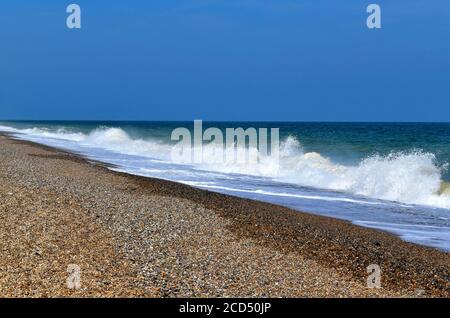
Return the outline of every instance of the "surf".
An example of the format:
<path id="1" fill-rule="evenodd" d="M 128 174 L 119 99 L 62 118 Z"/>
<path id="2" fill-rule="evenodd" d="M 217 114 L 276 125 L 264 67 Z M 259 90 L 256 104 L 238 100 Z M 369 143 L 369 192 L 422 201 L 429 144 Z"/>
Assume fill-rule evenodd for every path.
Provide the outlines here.
<path id="1" fill-rule="evenodd" d="M 389 201 L 423 205 L 450 209 L 450 193 L 448 184 L 442 180 L 442 174 L 447 168 L 448 164 L 438 165 L 434 154 L 416 149 L 408 151 L 392 152 L 387 155 L 374 154 L 365 158 L 355 165 L 342 165 L 317 152 L 306 152 L 298 139 L 292 135 L 280 141 L 279 157 L 275 159 L 269 155 L 260 153 L 256 147 L 245 150 L 255 153 L 258 160 L 250 163 L 240 162 L 222 162 L 216 163 L 212 160 L 208 160 L 209 156 L 216 156 L 218 151 L 223 151 L 222 146 L 214 143 L 207 143 L 201 148 L 205 161 L 189 164 L 193 169 L 206 171 L 262 177 L 275 181 L 322 189 L 344 192 Z M 28 136 L 38 141 L 50 140 L 71 142 L 82 147 L 103 149 L 120 154 L 139 156 L 145 158 L 162 160 L 170 164 L 174 144 L 167 140 L 132 138 L 126 131 L 119 127 L 99 127 L 86 134 L 65 129 L 34 128 L 20 129 L 0 125 L 1 130 Z"/>
<path id="2" fill-rule="evenodd" d="M 450 195 L 449 184 L 442 178 L 447 170 L 446 162 L 440 164 L 433 152 L 417 149 L 368 154 L 359 160 L 345 163 L 320 151 L 311 151 L 309 145 L 302 145 L 301 133 L 285 135 L 280 139 L 279 155 L 276 160 L 259 149 L 248 145 L 235 145 L 251 152 L 259 159 L 249 164 L 238 162 L 227 162 L 217 163 L 211 160 L 187 164 L 174 163 L 170 155 L 174 144 L 170 139 L 170 131 L 180 124 L 146 123 L 142 124 L 126 123 L 122 126 L 100 123 L 65 123 L 35 124 L 31 123 L 12 125 L 0 123 L 0 131 L 6 131 L 17 139 L 27 140 L 80 154 L 89 159 L 108 163 L 111 170 L 142 176 L 175 181 L 211 191 L 283 205 L 300 211 L 348 220 L 356 224 L 386 230 L 398 235 L 406 240 L 450 251 L 450 239 L 448 235 L 450 226 Z M 205 142 L 202 146 L 202 156 L 207 159 L 223 149 L 223 145 Z M 323 143 L 321 149 L 327 149 L 327 145 Z M 333 149 L 340 150 L 338 146 L 332 145 Z"/>

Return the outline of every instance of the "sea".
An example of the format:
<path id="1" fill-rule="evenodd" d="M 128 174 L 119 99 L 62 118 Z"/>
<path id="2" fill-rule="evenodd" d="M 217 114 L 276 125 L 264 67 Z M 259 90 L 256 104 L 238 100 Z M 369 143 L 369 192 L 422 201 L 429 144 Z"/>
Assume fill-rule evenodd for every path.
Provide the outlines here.
<path id="1" fill-rule="evenodd" d="M 197 163 L 181 163 L 172 161 L 172 151 L 176 142 L 170 139 L 175 128 L 186 128 L 193 133 L 194 122 L 144 121 L 0 121 L 0 131 L 8 132 L 16 138 L 59 148 L 85 156 L 89 159 L 111 164 L 110 169 L 136 175 L 169 180 L 216 192 L 267 202 L 289 207 L 299 211 L 346 220 L 358 225 L 390 232 L 407 241 L 450 252 L 450 123 L 347 123 L 313 122 L 203 122 L 203 129 L 214 127 L 226 133 L 227 128 L 272 128 L 279 128 L 279 155 L 276 161 L 266 153 L 250 164 L 229 162 L 217 163 L 208 161 Z"/>

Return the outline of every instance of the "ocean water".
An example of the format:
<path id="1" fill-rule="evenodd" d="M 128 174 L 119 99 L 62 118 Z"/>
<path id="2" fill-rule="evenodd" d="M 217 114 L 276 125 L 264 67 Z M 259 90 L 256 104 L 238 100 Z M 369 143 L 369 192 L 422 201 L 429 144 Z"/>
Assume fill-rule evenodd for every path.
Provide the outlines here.
<path id="1" fill-rule="evenodd" d="M 175 143 L 169 139 L 174 128 L 183 127 L 193 130 L 193 122 L 123 122 L 5 121 L 0 123 L 0 131 L 10 132 L 17 138 L 57 147 L 84 155 L 89 158 L 116 165 L 116 170 L 138 175 L 166 179 L 213 191 L 284 205 L 301 211 L 348 220 L 358 225 L 384 230 L 395 234 L 408 241 L 450 251 L 450 174 L 448 167 L 450 160 L 450 124 L 444 123 L 300 123 L 258 122 L 203 122 L 203 130 L 209 127 L 226 128 L 280 128 L 280 151 L 279 166 L 269 157 L 261 157 L 257 164 L 214 164 L 210 163 L 178 164 L 171 161 L 171 151 Z"/>

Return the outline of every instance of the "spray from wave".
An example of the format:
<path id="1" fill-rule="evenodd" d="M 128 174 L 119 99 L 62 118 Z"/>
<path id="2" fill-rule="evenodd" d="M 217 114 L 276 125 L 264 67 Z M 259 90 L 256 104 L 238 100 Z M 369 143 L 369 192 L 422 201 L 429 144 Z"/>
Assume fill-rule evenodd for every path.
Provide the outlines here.
<path id="1" fill-rule="evenodd" d="M 205 162 L 193 165 L 195 169 L 225 173 L 234 173 L 264 177 L 281 182 L 293 183 L 298 185 L 345 192 L 374 198 L 411 204 L 417 204 L 445 208 L 450 208 L 450 193 L 442 190 L 442 172 L 448 167 L 438 165 L 434 154 L 415 150 L 407 152 L 396 152 L 385 156 L 373 155 L 352 166 L 338 164 L 316 152 L 305 152 L 296 137 L 290 136 L 280 143 L 280 158 L 276 161 L 269 156 L 259 156 L 258 164 L 250 164 L 222 163 L 218 164 Z M 64 129 L 52 130 L 42 128 L 18 129 L 0 126 L 0 130 L 23 134 L 39 138 L 47 138 L 76 143 L 82 146 L 100 148 L 124 154 L 169 161 L 173 144 L 156 139 L 133 139 L 121 128 L 100 127 L 87 134 L 69 131 Z M 215 145 L 210 144 L 203 148 L 203 156 L 216 155 Z M 249 149 L 249 151 L 257 151 L 257 149 Z"/>
<path id="2" fill-rule="evenodd" d="M 317 153 L 301 153 L 281 160 L 281 174 L 277 178 L 281 180 L 313 187 L 347 192 L 379 199 L 407 203 L 428 205 L 446 208 L 450 208 L 450 194 L 440 193 L 442 172 L 446 167 L 438 167 L 434 154 L 417 151 L 392 153 L 386 156 L 374 155 L 363 160 L 357 166 L 345 166 L 337 164 Z"/>

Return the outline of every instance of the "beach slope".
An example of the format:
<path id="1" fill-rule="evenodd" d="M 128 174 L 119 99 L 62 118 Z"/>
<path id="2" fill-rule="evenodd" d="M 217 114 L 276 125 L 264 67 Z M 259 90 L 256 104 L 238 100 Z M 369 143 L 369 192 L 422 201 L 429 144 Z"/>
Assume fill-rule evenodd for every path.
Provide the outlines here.
<path id="1" fill-rule="evenodd" d="M 258 296 L 277 297 L 393 297 L 398 296 L 449 297 L 450 254 L 405 242 L 390 234 L 353 225 L 348 222 L 299 212 L 283 207 L 210 192 L 167 181 L 138 177 L 112 171 L 102 165 L 59 150 L 11 139 L 6 135 L 0 135 L 0 297 L 49 297 L 64 296 L 87 297 L 95 296 L 114 297 L 250 297 Z M 367 288 L 367 265 L 376 264 L 381 268 L 381 288 Z M 80 289 L 67 288 L 68 266 L 80 268 Z"/>

